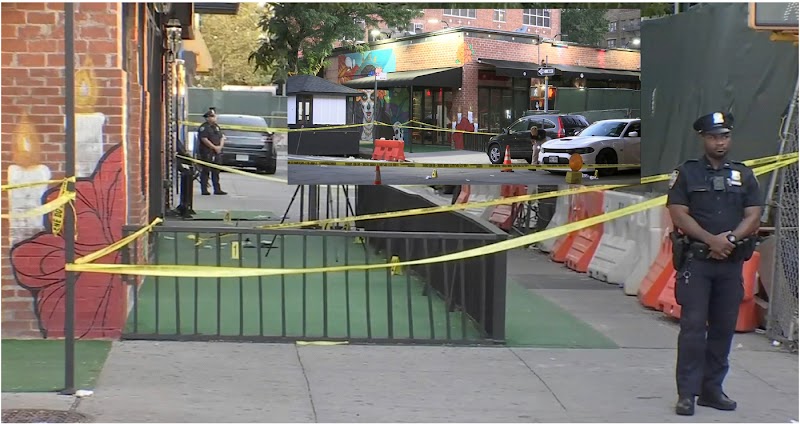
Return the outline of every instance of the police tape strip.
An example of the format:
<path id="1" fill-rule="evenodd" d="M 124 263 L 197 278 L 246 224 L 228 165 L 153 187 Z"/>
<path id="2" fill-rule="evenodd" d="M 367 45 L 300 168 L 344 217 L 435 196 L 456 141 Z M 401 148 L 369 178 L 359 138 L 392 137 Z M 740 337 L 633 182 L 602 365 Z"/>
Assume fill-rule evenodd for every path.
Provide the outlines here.
<path id="1" fill-rule="evenodd" d="M 4 214 L 0 214 L 0 218 L 16 219 L 34 217 L 44 215 L 60 208 L 76 198 L 76 192 L 68 192 L 43 205 L 21 212 Z"/>
<path id="2" fill-rule="evenodd" d="M 206 166 L 228 172 L 232 173 L 265 180 L 275 182 L 285 183 L 288 184 L 288 181 L 280 178 L 267 176 L 245 171 L 238 169 L 226 166 L 216 164 L 204 161 L 194 158 L 182 155 L 176 155 L 178 158 L 190 161 L 201 165 Z"/>
<path id="3" fill-rule="evenodd" d="M 111 264 L 66 264 L 65 270 L 76 272 L 107 273 L 113 274 L 167 277 L 208 278 L 234 278 L 304 274 L 382 269 L 396 267 L 406 267 L 461 260 L 488 255 L 521 247 L 552 238 L 557 237 L 615 219 L 641 212 L 654 207 L 663 206 L 666 202 L 666 194 L 640 203 L 554 228 L 472 249 L 435 257 L 396 263 L 390 262 L 379 264 L 370 264 L 329 267 L 277 269 L 171 265 L 133 265 Z M 796 162 L 797 157 L 755 169 L 756 175 L 760 175 L 790 164 Z"/>
<path id="4" fill-rule="evenodd" d="M 417 168 L 484 169 L 501 169 L 505 168 L 538 169 L 544 170 L 551 169 L 559 169 L 563 170 L 571 168 L 568 164 L 552 165 L 508 164 L 509 165 L 499 164 L 449 163 L 394 162 L 386 161 L 354 160 L 350 161 L 312 160 L 301 160 L 289 159 L 286 164 L 291 165 L 341 166 L 364 167 L 371 167 L 375 166 L 386 167 Z M 638 164 L 585 164 L 583 169 L 599 169 L 610 168 L 633 169 L 641 168 Z"/>
<path id="5" fill-rule="evenodd" d="M 776 155 L 753 159 L 742 161 L 743 164 L 749 167 L 755 167 L 788 159 L 797 159 L 799 156 L 798 152 L 793 152 L 791 153 Z M 641 184 L 644 185 L 669 180 L 671 174 L 663 174 L 651 176 L 641 178 Z"/>
<path id="6" fill-rule="evenodd" d="M 151 223 L 132 234 L 100 250 L 75 260 L 75 264 L 81 264 L 93 262 L 93 261 L 116 251 L 137 239 L 146 233 L 150 232 L 152 228 L 163 221 L 161 218 L 155 218 Z"/>
<path id="7" fill-rule="evenodd" d="M 439 206 L 424 208 L 409 209 L 393 212 L 386 212 L 316 220 L 291 223 L 261 225 L 253 228 L 272 230 L 279 229 L 300 228 L 310 226 L 320 226 L 327 230 L 333 224 L 342 223 L 347 224 L 360 221 L 393 218 L 438 213 L 461 210 L 482 208 L 501 205 L 511 204 L 569 195 L 627 187 L 627 185 L 595 185 L 593 186 L 584 186 L 556 191 L 496 199 L 486 201 Z M 220 240 L 237 235 L 228 233 L 204 238 L 199 238 L 194 245 L 201 245 L 205 242 L 219 238 Z"/>
<path id="8" fill-rule="evenodd" d="M 12 190 L 17 189 L 37 186 L 44 185 L 54 184 L 58 184 L 66 182 L 75 182 L 77 177 L 73 176 L 67 178 L 52 180 L 32 182 L 19 183 L 7 184 L 0 186 L 0 191 Z"/>
<path id="9" fill-rule="evenodd" d="M 235 125 L 219 125 L 222 130 L 234 130 L 250 132 L 264 132 L 265 130 L 269 132 L 295 132 L 324 131 L 338 129 L 354 128 L 372 125 L 391 127 L 396 125 L 377 121 L 377 122 L 328 126 L 322 127 L 300 128 L 288 128 L 266 127 L 247 126 Z M 437 127 L 424 127 L 407 125 L 413 121 L 408 121 L 401 124 L 397 127 L 408 129 L 416 129 L 426 131 L 437 131 L 455 133 L 471 134 L 488 135 L 493 136 L 498 134 L 493 133 L 452 129 Z M 198 127 L 204 123 L 189 121 L 180 121 L 182 125 Z"/>

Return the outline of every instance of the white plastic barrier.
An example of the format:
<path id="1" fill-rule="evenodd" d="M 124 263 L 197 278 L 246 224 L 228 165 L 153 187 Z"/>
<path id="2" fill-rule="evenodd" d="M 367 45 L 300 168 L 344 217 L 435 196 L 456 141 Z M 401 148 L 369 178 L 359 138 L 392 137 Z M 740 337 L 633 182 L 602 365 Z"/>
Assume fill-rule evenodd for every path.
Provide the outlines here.
<path id="1" fill-rule="evenodd" d="M 661 208 L 654 208 L 631 215 L 615 219 L 605 223 L 603 227 L 604 231 L 596 251 L 588 267 L 588 274 L 593 278 L 613 284 L 628 285 L 630 290 L 645 276 L 650 265 L 658 253 L 660 238 L 657 234 L 661 232 Z M 613 211 L 644 201 L 646 197 L 613 191 L 606 191 L 604 195 L 604 214 Z"/>
<path id="2" fill-rule="evenodd" d="M 470 203 L 488 201 L 498 199 L 501 197 L 501 185 L 470 185 L 470 194 L 469 201 Z M 494 207 L 485 207 L 481 208 L 476 208 L 468 209 L 465 211 L 477 217 L 481 217 L 487 220 Z"/>
<path id="3" fill-rule="evenodd" d="M 671 226 L 668 211 L 662 207 L 651 208 L 647 211 L 649 223 L 649 235 L 644 242 L 640 242 L 638 246 L 642 260 L 638 261 L 630 274 L 625 278 L 624 285 L 624 294 L 632 296 L 637 295 L 641 282 L 647 274 L 651 265 L 658 255 L 664 239 Z"/>
<path id="4" fill-rule="evenodd" d="M 556 202 L 555 211 L 545 230 L 561 226 L 567 224 L 569 220 L 569 214 L 572 207 L 572 199 L 574 195 L 564 195 L 556 198 Z M 538 243 L 538 247 L 542 252 L 549 253 L 552 251 L 554 245 L 558 239 L 557 237 L 544 240 Z"/>

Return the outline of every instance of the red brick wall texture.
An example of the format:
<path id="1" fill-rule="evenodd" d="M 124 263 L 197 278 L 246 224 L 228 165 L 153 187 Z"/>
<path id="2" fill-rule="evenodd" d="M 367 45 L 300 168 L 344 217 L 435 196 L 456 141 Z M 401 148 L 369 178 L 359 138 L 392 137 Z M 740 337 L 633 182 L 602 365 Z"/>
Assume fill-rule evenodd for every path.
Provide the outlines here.
<path id="1" fill-rule="evenodd" d="M 146 141 L 141 130 L 141 78 L 138 74 L 137 31 L 136 13 L 128 13 L 128 34 L 122 34 L 122 7 L 134 9 L 135 5 L 118 3 L 76 3 L 75 7 L 76 91 L 76 167 L 78 199 L 75 203 L 77 222 L 76 253 L 78 257 L 100 249 L 121 238 L 121 227 L 126 224 L 142 224 L 146 216 L 146 201 L 141 189 L 140 157 Z M 2 171 L 4 183 L 29 182 L 63 178 L 65 174 L 64 98 L 64 3 L 2 3 L 2 83 Z M 63 230 L 58 236 L 52 233 L 51 215 L 34 217 L 3 219 L 1 245 L 2 273 L 2 337 L 59 337 L 63 335 L 65 298 Z M 121 334 L 126 312 L 126 294 L 119 277 L 100 274 L 79 274 L 76 288 L 76 335 L 85 338 L 114 338 Z M 40 205 L 58 197 L 58 184 L 2 192 L 2 212 L 14 214 Z M 104 263 L 120 262 L 119 254 L 112 254 L 97 261 Z M 122 58 L 122 42 L 129 42 L 129 57 Z"/>

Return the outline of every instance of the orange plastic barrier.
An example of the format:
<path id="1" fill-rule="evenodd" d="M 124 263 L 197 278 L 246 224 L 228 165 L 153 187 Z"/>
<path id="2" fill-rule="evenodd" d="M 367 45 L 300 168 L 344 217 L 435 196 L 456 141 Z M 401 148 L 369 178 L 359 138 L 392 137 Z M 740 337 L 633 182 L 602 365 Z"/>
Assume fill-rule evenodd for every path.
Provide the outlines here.
<path id="1" fill-rule="evenodd" d="M 669 236 L 672 226 L 668 213 L 663 213 L 662 216 L 665 222 L 663 228 L 666 228 L 658 255 L 649 268 L 649 272 L 645 276 L 641 282 L 638 291 L 638 298 L 643 306 L 654 309 L 658 308 L 658 299 L 661 293 L 674 276 L 675 272 L 672 261 L 672 247 L 671 240 Z"/>
<path id="2" fill-rule="evenodd" d="M 372 157 L 372 160 L 403 161 L 405 161 L 404 148 L 404 140 L 384 140 L 376 139 L 374 142 L 374 149 Z"/>
<path id="3" fill-rule="evenodd" d="M 758 269 L 760 262 L 760 252 L 755 252 L 751 258 L 744 263 L 742 272 L 744 291 L 743 299 L 739 307 L 739 312 L 736 327 L 736 332 L 752 332 L 758 327 L 759 323 L 758 308 L 755 298 L 756 285 L 758 284 Z M 680 320 L 681 312 L 681 307 L 677 302 L 675 298 L 676 273 L 673 269 L 672 275 L 663 290 L 658 297 L 658 302 L 657 309 L 661 310 L 667 315 Z"/>
<path id="4" fill-rule="evenodd" d="M 588 267 L 600 242 L 603 232 L 603 223 L 578 231 L 568 252 L 564 261 L 567 267 L 576 271 L 584 273 L 588 271 Z M 577 208 L 584 211 L 584 215 L 577 218 L 579 220 L 603 214 L 603 192 L 594 192 L 582 193 L 577 195 Z"/>
<path id="5" fill-rule="evenodd" d="M 552 261 L 559 263 L 563 263 L 566 259 L 567 253 L 568 253 L 577 234 L 577 232 L 572 232 L 558 238 L 554 243 L 549 256 Z M 577 221 L 578 212 L 577 205 L 577 195 L 570 195 L 569 198 L 570 206 L 567 223 L 571 223 Z"/>
<path id="6" fill-rule="evenodd" d="M 506 231 L 510 231 L 513 225 L 514 220 L 518 213 L 520 205 L 518 204 L 512 204 L 510 205 L 498 205 L 494 207 L 488 219 L 491 222 L 500 228 Z M 527 193 L 527 185 L 501 185 L 501 198 L 520 196 Z"/>
<path id="7" fill-rule="evenodd" d="M 461 185 L 461 190 L 457 198 L 456 203 L 459 204 L 468 203 L 470 195 L 470 185 Z"/>
<path id="8" fill-rule="evenodd" d="M 603 213 L 603 192 L 591 192 L 571 195 L 571 206 L 568 221 L 570 223 L 578 221 L 594 216 L 599 215 Z M 550 259 L 555 262 L 561 263 L 567 261 L 568 255 L 571 251 L 575 242 L 581 233 L 584 237 L 591 235 L 594 227 L 576 232 L 569 233 L 556 241 L 550 254 Z M 600 223 L 599 228 L 599 233 L 594 247 L 591 251 L 591 255 L 586 260 L 586 268 L 599 242 L 599 237 L 602 236 L 602 226 Z M 577 262 L 578 252 L 574 252 L 572 258 L 573 262 Z M 581 247 L 582 250 L 587 247 Z M 583 233 L 588 230 L 588 233 Z"/>

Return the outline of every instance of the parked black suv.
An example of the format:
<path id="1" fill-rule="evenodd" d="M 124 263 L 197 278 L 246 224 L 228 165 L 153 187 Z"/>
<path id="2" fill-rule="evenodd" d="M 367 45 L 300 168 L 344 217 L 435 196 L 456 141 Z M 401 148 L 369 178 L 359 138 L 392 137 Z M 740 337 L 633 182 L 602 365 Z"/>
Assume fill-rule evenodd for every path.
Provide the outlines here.
<path id="1" fill-rule="evenodd" d="M 526 159 L 528 163 L 532 163 L 532 150 L 530 130 L 534 125 L 545 130 L 549 139 L 561 138 L 575 135 L 590 125 L 583 115 L 547 114 L 533 114 L 520 118 L 508 127 L 504 129 L 502 134 L 491 137 L 487 149 L 487 154 L 492 164 L 503 164 L 506 146 L 509 146 L 511 159 Z"/>
<path id="2" fill-rule="evenodd" d="M 217 118 L 217 122 L 226 137 L 225 145 L 222 152 L 223 158 L 223 165 L 240 168 L 246 167 L 251 168 L 256 168 L 258 172 L 269 174 L 275 174 L 276 170 L 277 154 L 273 141 L 273 134 L 269 130 L 267 122 L 262 116 L 220 114 Z M 254 130 L 243 131 L 235 128 L 236 126 L 250 127 Z M 256 131 L 259 127 L 262 131 Z"/>

